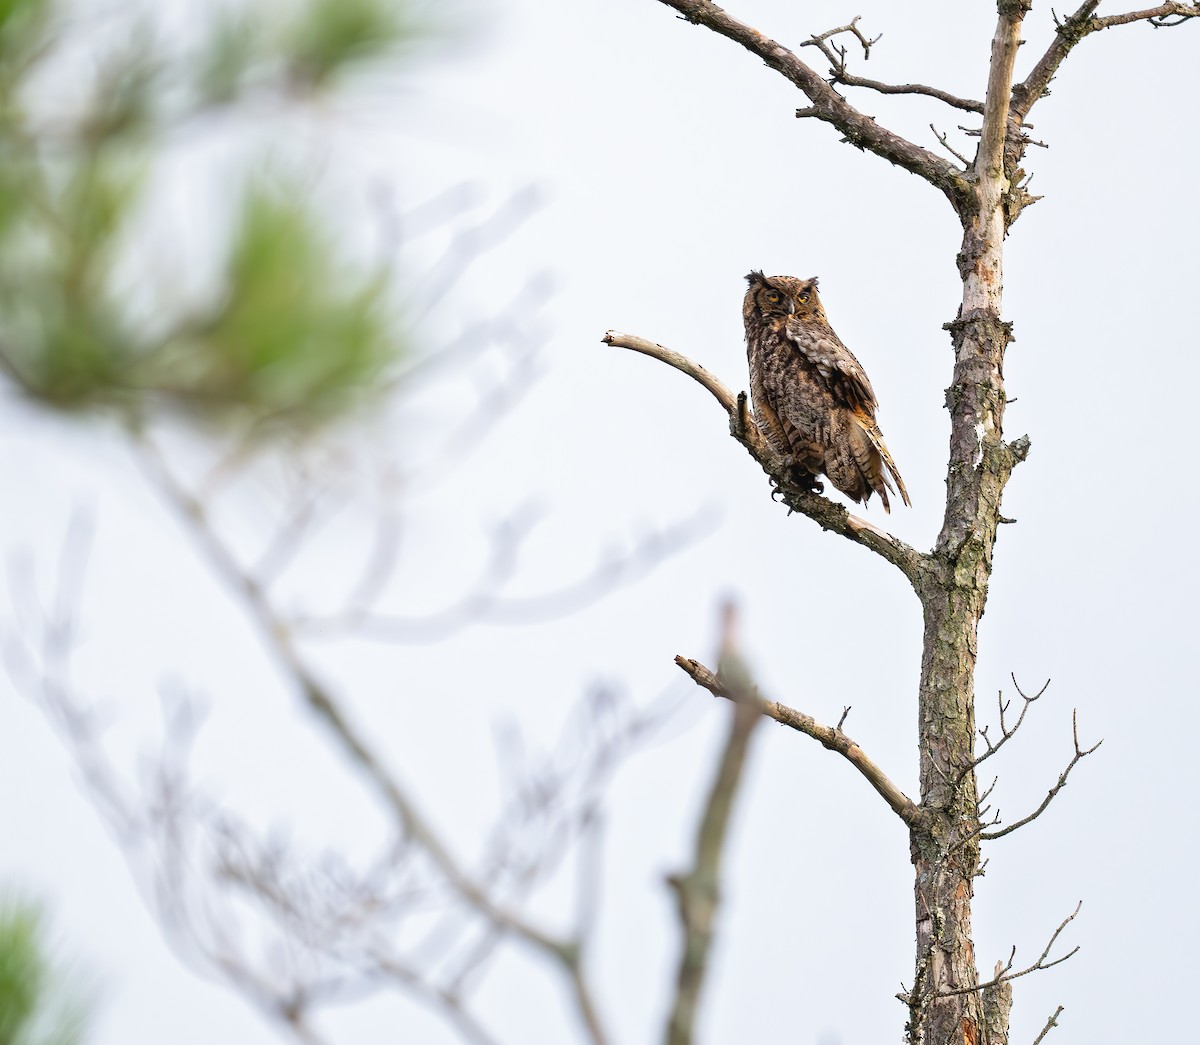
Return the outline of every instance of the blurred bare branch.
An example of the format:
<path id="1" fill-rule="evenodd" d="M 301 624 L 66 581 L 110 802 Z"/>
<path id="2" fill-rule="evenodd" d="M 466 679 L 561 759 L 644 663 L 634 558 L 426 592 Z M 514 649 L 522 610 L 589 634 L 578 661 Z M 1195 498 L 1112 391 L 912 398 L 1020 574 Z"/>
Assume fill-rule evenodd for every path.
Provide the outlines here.
<path id="1" fill-rule="evenodd" d="M 349 636 L 375 642 L 417 644 L 441 641 L 467 627 L 481 623 L 518 626 L 557 619 L 591 605 L 610 592 L 642 578 L 667 557 L 712 530 L 715 513 L 705 508 L 688 519 L 637 538 L 631 547 L 602 556 L 589 573 L 556 589 L 536 596 L 508 596 L 503 591 L 516 574 L 522 551 L 535 519 L 528 511 L 494 527 L 488 558 L 469 590 L 452 605 L 439 612 L 410 616 L 373 610 L 370 604 L 381 592 L 370 592 L 373 598 L 326 617 L 299 617 L 289 621 L 298 636 L 327 639 Z"/>
<path id="2" fill-rule="evenodd" d="M 677 896 L 682 938 L 675 994 L 671 1007 L 665 1041 L 670 1045 L 687 1045 L 694 1040 L 701 991 L 706 977 L 715 928 L 715 918 L 720 899 L 720 875 L 729 824 L 746 763 L 753 733 L 763 718 L 756 686 L 736 644 L 735 606 L 730 602 L 723 609 L 723 630 L 720 655 L 720 675 L 733 703 L 728 732 L 697 830 L 692 866 L 686 873 L 672 875 L 667 880 Z"/>
<path id="3" fill-rule="evenodd" d="M 467 225 L 456 232 L 441 257 L 430 266 L 424 283 L 414 288 L 415 317 L 419 320 L 430 314 L 459 283 L 469 266 L 489 251 L 501 245 L 522 226 L 525 222 L 542 204 L 542 192 L 536 185 L 527 185 L 512 195 L 506 203 L 485 219 Z"/>
<path id="4" fill-rule="evenodd" d="M 251 579 L 229 575 L 266 631 L 284 670 L 386 799 L 395 816 L 396 832 L 372 862 L 355 868 L 331 852 L 317 858 L 294 850 L 282 834 L 264 836 L 197 789 L 189 774 L 190 754 L 204 716 L 202 701 L 179 686 L 162 692 L 163 742 L 142 773 L 140 787 L 128 787 L 106 752 L 101 721 L 70 678 L 77 633 L 77 608 L 90 543 L 91 521 L 81 514 L 71 526 L 52 603 L 36 635 L 9 636 L 7 659 L 17 681 L 45 708 L 84 774 L 87 790 L 118 836 L 132 868 L 147 873 L 145 894 L 178 953 L 190 963 L 219 975 L 303 1042 L 321 1041 L 310 1019 L 314 1009 L 399 987 L 436 1011 L 469 1041 L 491 1045 L 497 1041 L 472 1013 L 468 1000 L 489 957 L 504 940 L 518 937 L 561 968 L 589 1042 L 607 1040 L 583 965 L 599 893 L 595 870 L 603 790 L 620 762 L 655 734 L 669 710 L 663 705 L 636 710 L 607 689 L 598 689 L 580 708 L 551 752 L 534 762 L 512 741 L 506 771 L 511 795 L 483 851 L 480 873 L 471 874 L 451 856 L 400 785 L 384 772 L 335 700 L 307 668 Z M 562 938 L 548 935 L 517 913 L 534 885 L 547 880 L 573 850 L 579 859 L 575 928 Z M 230 571 L 233 563 L 202 510 L 167 471 L 156 477 L 189 520 L 208 554 Z M 451 946 L 444 959 L 433 959 L 417 930 L 431 919 Z M 153 450 L 143 446 L 153 470 Z"/>

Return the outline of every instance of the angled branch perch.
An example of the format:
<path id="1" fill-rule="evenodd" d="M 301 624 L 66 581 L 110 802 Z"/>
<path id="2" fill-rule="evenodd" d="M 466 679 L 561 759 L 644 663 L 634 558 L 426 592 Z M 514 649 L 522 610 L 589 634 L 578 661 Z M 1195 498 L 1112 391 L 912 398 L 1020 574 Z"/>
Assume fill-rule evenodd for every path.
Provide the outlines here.
<path id="1" fill-rule="evenodd" d="M 811 518 L 822 527 L 870 549 L 898 568 L 914 584 L 923 567 L 925 557 L 909 545 L 824 497 L 798 486 L 789 479 L 786 466 L 760 432 L 747 407 L 744 393 L 736 396 L 719 380 L 703 367 L 682 354 L 641 337 L 609 330 L 602 339 L 605 344 L 628 349 L 660 360 L 691 377 L 709 391 L 727 413 L 732 433 L 777 485 L 777 492 L 790 509 Z"/>

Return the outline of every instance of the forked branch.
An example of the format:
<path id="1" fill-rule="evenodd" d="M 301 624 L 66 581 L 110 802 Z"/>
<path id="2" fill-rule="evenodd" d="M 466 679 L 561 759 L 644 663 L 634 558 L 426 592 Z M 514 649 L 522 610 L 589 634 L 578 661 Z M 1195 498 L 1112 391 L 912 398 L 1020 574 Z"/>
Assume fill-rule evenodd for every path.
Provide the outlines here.
<path id="1" fill-rule="evenodd" d="M 855 36 L 862 48 L 864 61 L 868 59 L 871 47 L 881 39 L 882 34 L 873 38 L 867 38 L 857 26 L 860 18 L 856 17 L 846 25 L 815 35 L 799 46 L 816 46 L 830 63 L 830 83 L 869 89 L 883 94 L 900 95 L 905 94 L 932 97 L 960 110 L 983 113 L 983 102 L 958 97 L 942 90 L 922 84 L 890 84 L 849 74 L 847 67 L 847 48 L 831 42 L 833 37 L 848 33 Z"/>
<path id="2" fill-rule="evenodd" d="M 831 62 L 844 61 L 847 48 L 828 42 L 840 34 L 852 34 L 862 47 L 864 60 L 869 59 L 870 48 L 882 38 L 882 34 L 870 39 L 857 27 L 862 16 L 855 16 L 848 24 L 814 35 L 800 46 L 818 46 Z"/>
<path id="3" fill-rule="evenodd" d="M 572 991 L 579 1018 L 592 1045 L 604 1045 L 607 1038 L 583 970 L 580 941 L 548 933 L 492 897 L 487 888 L 461 865 L 404 787 L 376 753 L 366 733 L 355 725 L 333 689 L 326 686 L 302 655 L 290 629 L 258 582 L 245 570 L 213 526 L 206 505 L 173 474 L 157 445 L 144 433 L 137 434 L 137 442 L 148 476 L 181 516 L 214 570 L 240 597 L 282 673 L 296 689 L 319 723 L 326 728 L 344 753 L 356 765 L 388 807 L 406 837 L 423 850 L 461 900 L 488 921 L 496 932 L 521 940 L 557 964 Z"/>
<path id="4" fill-rule="evenodd" d="M 1011 114 L 1019 121 L 1023 121 L 1034 104 L 1048 92 L 1048 86 L 1064 60 L 1073 48 L 1089 35 L 1108 28 L 1144 21 L 1156 28 L 1169 28 L 1200 17 L 1200 3 L 1164 3 L 1151 8 L 1119 14 L 1096 17 L 1095 12 L 1099 5 L 1099 0 L 1086 0 L 1076 11 L 1063 20 L 1056 19 L 1056 37 L 1025 80 L 1012 89 Z"/>
<path id="5" fill-rule="evenodd" d="M 995 831 L 984 831 L 980 837 L 985 840 L 992 840 L 1002 837 L 1015 831 L 1031 822 L 1041 815 L 1066 784 L 1070 772 L 1082 759 L 1095 752 L 1102 745 L 1103 739 L 1087 749 L 1080 748 L 1077 726 L 1077 713 L 1072 711 L 1074 754 L 1071 760 L 1061 774 L 1056 783 L 1050 790 L 1039 806 L 1029 815 L 1014 823 Z"/>
<path id="6" fill-rule="evenodd" d="M 776 486 L 776 492 L 790 509 L 810 517 L 822 527 L 870 549 L 897 567 L 914 584 L 924 565 L 924 556 L 905 542 L 850 513 L 842 506 L 795 484 L 789 477 L 787 466 L 762 435 L 747 406 L 745 394 L 734 395 L 724 384 L 707 370 L 684 355 L 641 337 L 609 330 L 602 339 L 605 344 L 628 349 L 657 359 L 688 375 L 708 390 L 728 415 L 731 432 L 771 478 Z"/>
<path id="7" fill-rule="evenodd" d="M 811 737 L 828 749 L 842 755 L 863 775 L 901 820 L 910 827 L 917 826 L 921 817 L 921 811 L 864 752 L 853 740 L 840 730 L 820 723 L 809 715 L 777 702 L 764 700 L 754 695 L 753 699 L 760 713 Z M 709 669 L 693 659 L 677 656 L 674 661 L 696 683 L 716 695 L 732 701 L 743 699 Z"/>
<path id="8" fill-rule="evenodd" d="M 927 180 L 946 195 L 958 211 L 962 211 L 973 196 L 973 189 L 965 175 L 949 162 L 886 128 L 854 107 L 814 70 L 789 49 L 758 30 L 734 18 L 710 0 L 658 0 L 692 23 L 702 25 L 734 41 L 784 76 L 806 95 L 812 105 L 797 111 L 799 115 L 812 116 L 836 127 L 848 143 L 877 155 Z"/>
<path id="9" fill-rule="evenodd" d="M 997 694 L 1001 738 L 993 743 L 989 735 L 990 727 L 981 727 L 977 732 L 986 745 L 986 751 L 977 757 L 962 770 L 957 779 L 955 786 L 961 784 L 968 774 L 974 772 L 984 762 L 995 754 L 1012 738 L 1022 725 L 1025 717 L 1031 705 L 1044 695 L 1050 683 L 1049 679 L 1034 696 L 1027 696 L 1016 681 L 1015 675 L 1010 675 L 1018 694 L 1023 699 L 1023 705 L 1017 719 L 1010 728 L 1006 720 L 1006 714 L 1011 704 L 1011 700 L 1005 701 L 1001 692 Z M 986 793 L 980 800 L 984 800 Z"/>
<path id="10" fill-rule="evenodd" d="M 952 989 L 941 992 L 942 998 L 987 990 L 1037 971 L 1044 971 L 1066 961 L 1080 950 L 1079 944 L 1066 954 L 1048 961 L 1050 953 L 1062 932 L 1077 916 L 1083 904 L 1080 900 L 1072 914 L 1065 918 L 1054 931 L 1039 958 L 1031 965 L 1017 972 L 1011 972 L 1016 950 L 1014 945 L 1007 962 L 997 973 L 992 980 L 974 986 Z"/>

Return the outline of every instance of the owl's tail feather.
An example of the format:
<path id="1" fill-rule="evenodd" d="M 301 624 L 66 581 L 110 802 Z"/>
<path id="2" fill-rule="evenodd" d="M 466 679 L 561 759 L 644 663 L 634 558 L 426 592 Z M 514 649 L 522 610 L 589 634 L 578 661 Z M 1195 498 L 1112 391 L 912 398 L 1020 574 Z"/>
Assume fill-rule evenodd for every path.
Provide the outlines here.
<path id="1" fill-rule="evenodd" d="M 879 494 L 885 511 L 891 513 L 887 492 L 893 489 L 892 480 L 906 507 L 912 507 L 904 482 L 883 438 L 881 430 L 872 417 L 861 411 L 855 411 L 855 419 L 860 429 L 867 438 L 874 453 L 867 456 L 872 458 L 876 454 L 886 468 L 886 472 L 880 468 L 877 461 L 859 461 L 869 484 L 872 489 Z"/>

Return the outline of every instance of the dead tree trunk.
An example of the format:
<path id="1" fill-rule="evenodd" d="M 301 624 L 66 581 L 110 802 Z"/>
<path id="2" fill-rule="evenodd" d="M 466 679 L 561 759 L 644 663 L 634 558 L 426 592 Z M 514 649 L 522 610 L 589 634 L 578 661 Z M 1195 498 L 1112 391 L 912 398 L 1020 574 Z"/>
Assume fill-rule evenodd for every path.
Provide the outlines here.
<path id="1" fill-rule="evenodd" d="M 921 84 L 889 85 L 849 74 L 846 49 L 830 42 L 840 34 L 854 37 L 866 52 L 875 43 L 857 28 L 857 20 L 808 40 L 830 63 L 830 78 L 823 78 L 786 47 L 705 0 L 660 0 L 687 20 L 732 39 L 792 82 L 809 100 L 795 115 L 831 124 L 852 144 L 926 180 L 948 198 L 963 226 L 963 240 L 957 261 L 964 288 L 958 315 L 948 323 L 955 361 L 946 404 L 952 419 L 944 519 L 933 550 L 923 553 L 818 495 L 796 487 L 749 415 L 746 402 L 689 359 L 642 338 L 610 331 L 604 341 L 657 357 L 703 383 L 728 412 L 731 430 L 772 477 L 786 505 L 822 526 L 872 550 L 903 571 L 920 599 L 925 624 L 918 701 L 920 803 L 906 797 L 840 728 L 821 725 L 807 715 L 774 702 L 759 701 L 761 712 L 810 736 L 852 762 L 908 827 L 915 874 L 916 957 L 914 983 L 902 998 L 910 1008 L 907 1035 L 910 1045 L 1007 1045 L 1013 978 L 1066 960 L 1048 956 L 1073 914 L 1060 925 L 1036 963 L 1018 972 L 1000 962 L 986 983 L 979 977 L 970 925 L 973 885 L 980 872 L 980 843 L 1016 829 L 1042 813 L 1077 762 L 1095 748 L 1081 749 L 1076 735 L 1074 756 L 1045 800 L 1030 816 L 1002 828 L 984 818 L 975 770 L 1015 732 L 1034 697 L 1026 697 L 1021 716 L 1010 728 L 1001 709 L 999 742 L 977 731 L 974 685 L 978 626 L 985 607 L 1004 487 L 1030 447 L 1026 437 L 1005 443 L 1003 360 L 1013 332 L 1002 316 L 1003 245 L 1008 229 L 1033 198 L 1024 189 L 1025 120 L 1072 48 L 1093 32 L 1143 20 L 1161 28 L 1200 18 L 1200 4 L 1170 3 L 1126 14 L 1096 16 L 1097 0 L 1088 0 L 1066 19 L 1055 18 L 1055 38 L 1022 83 L 1014 83 L 1014 70 L 1030 0 L 998 0 L 985 101 L 977 101 Z M 974 161 L 954 152 L 960 166 L 904 139 L 854 108 L 836 88 L 840 85 L 891 94 L 920 94 L 982 118 Z M 686 657 L 676 661 L 700 685 L 731 700 L 740 698 L 707 669 Z M 987 750 L 976 756 L 976 736 L 982 736 Z M 1038 1040 L 1055 1025 L 1057 1011 Z"/>
<path id="2" fill-rule="evenodd" d="M 1003 4 L 992 47 L 987 99 L 969 203 L 960 210 L 964 232 L 958 263 L 963 283 L 962 301 L 957 319 L 947 325 L 952 335 L 955 364 L 947 404 L 952 418 L 945 515 L 935 548 L 926 556 L 923 575 L 916 586 L 925 617 L 918 712 L 921 808 L 925 814 L 911 834 L 915 881 L 917 956 L 910 1006 L 909 1036 L 912 1042 L 978 1042 L 983 1018 L 971 926 L 971 902 L 979 865 L 980 806 L 973 763 L 976 729 L 974 685 L 978 625 L 984 611 L 1003 492 L 1016 460 L 1024 457 L 1025 444 L 1009 447 L 1003 440 L 1004 387 L 1003 362 L 1011 327 L 1001 319 L 1005 201 L 1010 186 L 1003 167 L 1008 107 L 1021 22 L 1028 4 Z"/>

